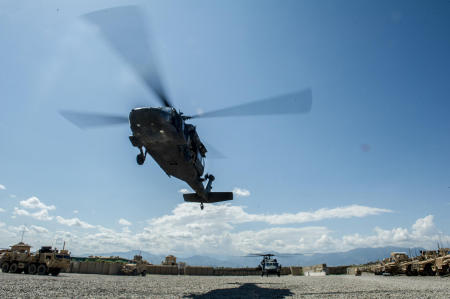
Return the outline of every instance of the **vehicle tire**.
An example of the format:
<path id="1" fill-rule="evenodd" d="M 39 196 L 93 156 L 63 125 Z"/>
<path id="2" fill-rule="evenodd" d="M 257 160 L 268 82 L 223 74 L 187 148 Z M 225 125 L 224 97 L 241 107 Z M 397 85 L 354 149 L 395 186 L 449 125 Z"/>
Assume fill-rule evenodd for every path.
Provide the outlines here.
<path id="1" fill-rule="evenodd" d="M 18 267 L 17 263 L 12 263 L 9 268 L 9 272 L 12 273 L 18 273 L 17 270 L 18 272 Z"/>
<path id="2" fill-rule="evenodd" d="M 278 271 L 277 276 L 280 277 L 281 273 L 279 272 Z"/>
<path id="3" fill-rule="evenodd" d="M 47 275 L 47 268 L 45 264 L 40 264 L 37 268 L 37 274 L 40 275 Z"/>
<path id="4" fill-rule="evenodd" d="M 6 262 L 2 264 L 1 267 L 3 273 L 5 273 L 9 272 L 9 264 Z"/>
<path id="5" fill-rule="evenodd" d="M 32 275 L 36 274 L 37 270 L 37 268 L 36 264 L 29 264 L 28 267 L 28 274 Z"/>
<path id="6" fill-rule="evenodd" d="M 427 276 L 434 276 L 436 275 L 435 271 L 433 271 L 431 264 L 427 264 L 425 267 L 424 272 L 425 272 Z"/>
<path id="7" fill-rule="evenodd" d="M 51 275 L 54 276 L 58 276 L 60 272 L 60 269 L 52 269 L 50 272 Z"/>
<path id="8" fill-rule="evenodd" d="M 135 269 L 132 271 L 132 275 L 135 276 L 138 274 L 136 269 Z"/>
<path id="9" fill-rule="evenodd" d="M 145 269 L 142 273 L 141 271 L 141 276 L 145 277 L 147 273 L 146 273 Z"/>

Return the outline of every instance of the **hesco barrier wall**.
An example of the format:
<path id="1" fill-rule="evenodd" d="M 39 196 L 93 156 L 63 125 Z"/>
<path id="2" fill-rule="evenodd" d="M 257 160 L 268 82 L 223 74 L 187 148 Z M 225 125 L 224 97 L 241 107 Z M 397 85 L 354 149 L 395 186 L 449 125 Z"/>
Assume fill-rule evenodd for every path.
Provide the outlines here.
<path id="1" fill-rule="evenodd" d="M 290 269 L 291 273 L 290 274 L 294 276 L 298 276 L 303 275 L 303 268 L 301 267 L 295 266 L 291 266 Z"/>
<path id="2" fill-rule="evenodd" d="M 338 266 L 334 267 L 328 267 L 328 274 L 332 275 L 336 275 L 347 274 L 347 270 L 348 266 Z"/>
<path id="3" fill-rule="evenodd" d="M 210 276 L 214 275 L 214 268 L 212 267 L 191 266 L 190 266 L 186 266 L 184 271 L 185 275 L 199 275 Z"/>
<path id="4" fill-rule="evenodd" d="M 178 266 L 160 265 L 148 265 L 146 268 L 147 274 L 152 274 L 171 275 L 179 275 Z"/>
<path id="5" fill-rule="evenodd" d="M 121 268 L 122 263 L 100 262 L 83 262 L 73 261 L 70 266 L 67 272 L 71 273 L 94 274 L 99 274 L 114 275 L 119 274 L 120 266 Z"/>
<path id="6" fill-rule="evenodd" d="M 158 265 L 148 265 L 146 268 L 147 274 L 172 275 L 188 275 L 211 276 L 244 276 L 261 275 L 261 270 L 257 268 L 219 268 L 195 266 L 187 266 L 184 268 L 178 268 L 178 266 Z M 72 261 L 67 273 L 97 274 L 112 275 L 116 275 L 120 274 L 120 269 L 123 263 L 117 262 L 106 262 Z M 282 267 L 281 271 L 281 275 L 303 275 L 304 270 L 300 267 L 293 266 L 291 267 Z M 323 267 L 319 267 L 315 266 L 315 271 L 319 270 L 323 270 Z M 310 271 L 313 267 L 308 267 Z"/>
<path id="7" fill-rule="evenodd" d="M 246 276 L 257 275 L 261 275 L 261 270 L 257 268 L 213 268 L 213 275 L 216 276 Z"/>

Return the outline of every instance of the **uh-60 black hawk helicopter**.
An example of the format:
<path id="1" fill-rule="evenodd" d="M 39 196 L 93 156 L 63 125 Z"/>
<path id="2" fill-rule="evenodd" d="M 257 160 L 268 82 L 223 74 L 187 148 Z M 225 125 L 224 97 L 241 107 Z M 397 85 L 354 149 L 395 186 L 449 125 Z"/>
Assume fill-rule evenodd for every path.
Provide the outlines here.
<path id="1" fill-rule="evenodd" d="M 227 108 L 191 116 L 187 116 L 175 109 L 171 103 L 162 83 L 155 55 L 150 44 L 145 19 L 140 8 L 136 6 L 123 6 L 97 11 L 84 15 L 85 19 L 99 28 L 102 34 L 112 47 L 129 65 L 146 86 L 157 98 L 164 107 L 143 107 L 132 109 L 128 118 L 124 116 L 98 113 L 71 111 L 60 111 L 64 117 L 82 129 L 103 126 L 129 123 L 132 133 L 129 138 L 133 146 L 138 147 L 137 163 L 142 166 L 148 153 L 169 176 L 173 176 L 184 181 L 196 192 L 183 194 L 184 200 L 190 202 L 198 202 L 203 210 L 203 203 L 210 203 L 233 200 L 233 192 L 211 192 L 214 176 L 210 174 L 203 176 L 205 167 L 205 160 L 207 149 L 198 136 L 195 126 L 186 122 L 190 119 L 213 117 L 260 115 L 307 113 L 311 110 L 312 98 L 310 89 Z"/>

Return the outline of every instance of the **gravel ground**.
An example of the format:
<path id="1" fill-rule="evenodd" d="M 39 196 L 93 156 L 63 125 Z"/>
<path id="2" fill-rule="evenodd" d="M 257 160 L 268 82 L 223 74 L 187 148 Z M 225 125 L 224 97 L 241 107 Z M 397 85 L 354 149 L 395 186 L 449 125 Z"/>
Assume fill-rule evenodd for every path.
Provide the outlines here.
<path id="1" fill-rule="evenodd" d="M 248 276 L 216 277 L 148 275 L 144 277 L 112 276 L 103 275 L 69 274 L 62 273 L 58 277 L 0 273 L 0 298 L 13 298 L 44 297 L 48 298 L 63 297 L 121 297 L 125 298 L 138 297 L 163 298 L 304 298 L 406 298 L 450 298 L 450 277 L 411 277 L 403 276 L 389 277 L 369 275 L 365 275 L 358 277 L 348 275 L 316 277 L 291 276 L 262 278 L 255 276 Z"/>

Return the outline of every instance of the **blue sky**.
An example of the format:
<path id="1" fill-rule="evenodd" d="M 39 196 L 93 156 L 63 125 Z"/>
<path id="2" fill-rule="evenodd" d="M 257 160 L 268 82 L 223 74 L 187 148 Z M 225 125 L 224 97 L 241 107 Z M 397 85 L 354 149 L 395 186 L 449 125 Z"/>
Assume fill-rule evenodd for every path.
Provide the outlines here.
<path id="1" fill-rule="evenodd" d="M 142 3 L 138 1 L 80 1 L 17 1 L 0 3 L 0 84 L 2 108 L 0 112 L 0 231 L 0 248 L 17 240 L 17 233 L 26 225 L 29 242 L 35 246 L 68 238 L 74 252 L 138 249 L 184 254 L 217 253 L 224 249 L 217 244 L 232 243 L 230 251 L 272 250 L 298 252 L 345 250 L 356 247 L 394 245 L 433 247 L 438 239 L 449 241 L 450 181 L 449 95 L 450 89 L 450 1 L 432 1 L 240 1 L 154 1 L 141 7 L 148 17 L 169 94 L 175 106 L 186 113 L 197 113 L 311 87 L 313 92 L 313 109 L 309 115 L 193 120 L 202 139 L 225 154 L 228 159 L 207 159 L 207 169 L 216 176 L 214 191 L 249 190 L 250 196 L 236 196 L 232 203 L 209 206 L 201 213 L 196 205 L 183 204 L 179 191 L 188 186 L 174 178 L 169 179 L 151 158 L 141 167 L 135 164 L 136 149 L 128 142 L 129 126 L 82 131 L 61 117 L 57 110 L 64 109 L 127 114 L 135 103 L 158 104 L 122 59 L 111 50 L 94 27 L 81 19 L 80 15 L 106 7 Z M 100 240 L 99 244 L 87 246 L 89 240 Z M 271 216 L 289 221 L 273 221 Z M 274 233 L 279 242 L 272 243 Z"/>

